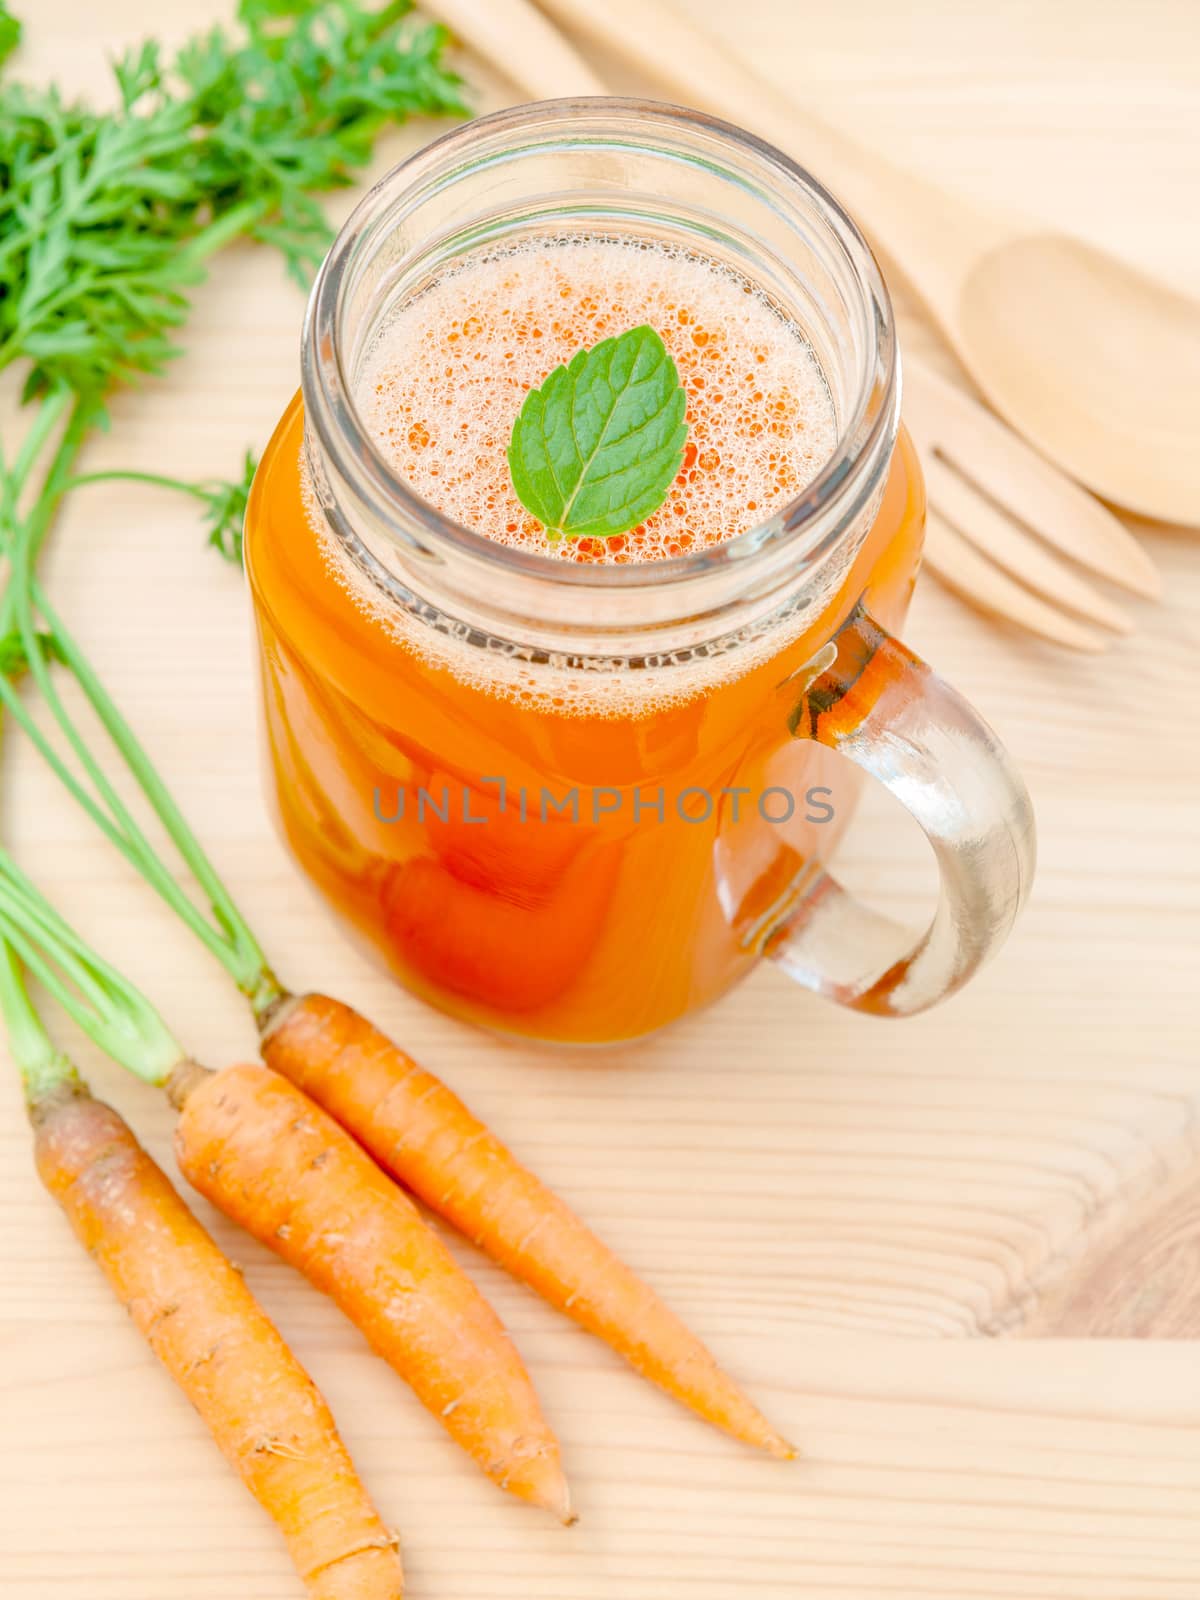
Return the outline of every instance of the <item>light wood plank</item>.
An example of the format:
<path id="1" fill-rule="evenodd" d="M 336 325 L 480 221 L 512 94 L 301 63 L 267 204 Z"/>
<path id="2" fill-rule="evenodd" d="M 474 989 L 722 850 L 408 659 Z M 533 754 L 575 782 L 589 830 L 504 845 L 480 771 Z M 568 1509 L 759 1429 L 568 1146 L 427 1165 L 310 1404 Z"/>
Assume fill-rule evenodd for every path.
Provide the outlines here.
<path id="1" fill-rule="evenodd" d="M 1060 1311 L 1085 1286 L 1140 1272 L 1145 1252 L 1122 1247 L 1195 1179 L 1200 1081 L 1195 1013 L 1198 883 L 1200 580 L 1195 542 L 1147 529 L 1168 597 L 1161 607 L 1131 603 L 1140 631 L 1101 660 L 1078 660 L 994 626 L 926 580 L 914 605 L 909 640 L 972 698 L 1015 750 L 1033 790 L 1043 845 L 1038 889 L 1010 947 L 960 1000 L 895 1027 L 832 1011 L 764 971 L 716 1009 L 637 1051 L 582 1057 L 495 1043 L 422 1008 L 367 967 L 319 912 L 268 828 L 259 794 L 245 590 L 204 547 L 189 510 L 163 498 L 99 487 L 73 504 L 51 555 L 55 592 L 290 979 L 324 985 L 367 1011 L 443 1074 L 690 1318 L 808 1451 L 795 1469 L 756 1462 L 700 1429 L 532 1298 L 468 1255 L 529 1359 L 564 1442 L 584 1521 L 569 1534 L 545 1527 L 474 1476 L 329 1305 L 217 1218 L 215 1227 L 330 1396 L 366 1475 L 404 1534 L 412 1595 L 462 1600 L 671 1600 L 687 1596 L 833 1600 L 1192 1600 L 1200 1590 L 1200 1367 L 1193 1342 L 985 1340 L 1018 1329 L 1109 1333 L 1125 1325 Z M 1169 1 L 965 7 L 952 0 L 848 0 L 834 8 L 692 0 L 692 8 L 785 85 L 812 89 L 813 105 L 943 181 L 1052 216 L 1184 285 L 1197 276 L 1200 125 L 1195 8 Z M 34 1178 L 13 1075 L 0 1076 L 0 1548 L 6 1585 L 23 1600 L 197 1600 L 296 1594 L 281 1548 L 123 1319 Z M 264 440 L 295 383 L 300 297 L 266 253 L 239 249 L 216 265 L 188 333 L 188 354 L 161 384 L 121 399 L 89 462 L 228 473 L 248 443 Z M 225 983 L 18 748 L 7 751 L 2 824 L 22 860 L 88 933 L 144 983 L 195 1053 L 218 1064 L 252 1050 L 252 1032 Z M 100 81 L 103 52 L 148 30 L 174 37 L 229 10 L 224 0 L 37 0 L 21 69 L 84 90 Z M 928 903 L 931 870 L 903 817 L 879 800 L 855 821 L 841 870 L 885 910 L 917 916 Z M 170 1165 L 167 1108 L 80 1048 L 80 1059 Z M 1193 1295 L 1162 1332 L 1200 1336 Z M 905 340 L 938 359 L 928 333 L 906 314 Z M 426 129 L 389 142 L 391 160 Z"/>

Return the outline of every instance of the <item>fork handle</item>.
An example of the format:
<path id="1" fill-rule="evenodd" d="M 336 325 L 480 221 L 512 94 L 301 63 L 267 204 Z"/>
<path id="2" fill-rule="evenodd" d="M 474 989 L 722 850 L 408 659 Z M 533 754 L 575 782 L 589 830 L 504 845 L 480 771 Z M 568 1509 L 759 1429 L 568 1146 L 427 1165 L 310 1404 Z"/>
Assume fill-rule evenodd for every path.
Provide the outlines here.
<path id="1" fill-rule="evenodd" d="M 929 928 L 920 936 L 865 906 L 815 864 L 787 921 L 769 933 L 761 949 L 803 986 L 854 1009 L 885 1016 L 912 1015 L 955 993 L 1002 944 L 1028 893 L 1035 866 L 1035 827 L 1030 797 L 1007 752 L 969 703 L 859 606 L 813 661 L 781 687 L 793 736 L 813 740 L 855 762 L 902 802 L 930 840 L 940 873 L 940 898 Z"/>

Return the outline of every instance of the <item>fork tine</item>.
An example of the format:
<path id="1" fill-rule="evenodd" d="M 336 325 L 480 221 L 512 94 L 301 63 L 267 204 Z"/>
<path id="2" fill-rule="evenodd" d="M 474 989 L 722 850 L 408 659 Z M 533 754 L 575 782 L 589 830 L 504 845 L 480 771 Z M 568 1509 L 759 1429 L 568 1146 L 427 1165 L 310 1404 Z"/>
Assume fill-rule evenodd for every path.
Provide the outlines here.
<path id="1" fill-rule="evenodd" d="M 1044 638 L 1077 651 L 1097 654 L 1108 647 L 1109 637 L 1089 629 L 1020 584 L 984 556 L 941 517 L 932 511 L 927 520 L 925 562 L 943 583 L 973 605 L 1007 619 Z"/>
<path id="2" fill-rule="evenodd" d="M 1130 618 L 1056 557 L 960 475 L 956 467 L 943 462 L 936 454 L 926 454 L 923 462 L 930 506 L 961 536 L 1010 575 L 1047 599 L 1115 632 L 1128 635 L 1134 628 Z"/>
<path id="3" fill-rule="evenodd" d="M 1020 519 L 1041 538 L 1092 571 L 1146 599 L 1161 595 L 1161 576 L 1145 551 L 1115 516 L 1096 499 L 1049 462 L 981 404 L 922 364 L 909 360 L 904 365 L 904 406 L 916 425 L 913 430 L 933 433 L 961 474 Z M 927 406 L 931 417 L 929 429 L 923 427 L 922 414 Z"/>

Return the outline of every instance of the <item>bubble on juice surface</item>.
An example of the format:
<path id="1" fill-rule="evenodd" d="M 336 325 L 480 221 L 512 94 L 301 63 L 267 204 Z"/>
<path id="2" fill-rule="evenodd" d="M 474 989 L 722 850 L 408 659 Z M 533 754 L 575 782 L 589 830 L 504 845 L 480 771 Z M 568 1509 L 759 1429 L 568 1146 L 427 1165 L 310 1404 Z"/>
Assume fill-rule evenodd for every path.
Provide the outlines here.
<path id="1" fill-rule="evenodd" d="M 444 514 L 497 542 L 561 559 L 616 564 L 659 560 L 725 542 L 766 520 L 808 485 L 833 452 L 837 432 L 831 398 L 810 346 L 745 278 L 681 249 L 596 239 L 537 241 L 465 260 L 393 315 L 367 354 L 355 390 L 356 406 L 392 470 Z M 640 527 L 616 539 L 550 542 L 515 496 L 505 454 L 525 394 L 578 351 L 644 322 L 658 331 L 676 363 L 687 394 L 688 437 L 682 468 L 663 505 Z"/>
<path id="2" fill-rule="evenodd" d="M 836 448 L 838 423 L 829 391 L 809 343 L 751 282 L 717 262 L 676 247 L 629 240 L 577 237 L 532 241 L 475 255 L 453 267 L 394 312 L 365 355 L 353 393 L 360 419 L 394 473 L 442 513 L 498 543 L 563 561 L 617 564 L 656 562 L 723 544 L 770 518 L 810 484 Z M 515 496 L 506 450 L 525 395 L 580 349 L 645 322 L 658 331 L 676 363 L 687 394 L 688 437 L 681 470 L 663 505 L 643 525 L 618 538 L 551 542 Z M 502 696 L 565 712 L 629 714 L 631 693 L 644 710 L 682 701 L 748 669 L 758 651 L 740 650 L 637 674 L 583 671 L 488 655 L 451 637 L 429 638 L 430 630 L 396 617 L 391 631 L 457 673 Z M 358 593 L 342 559 L 337 574 Z"/>

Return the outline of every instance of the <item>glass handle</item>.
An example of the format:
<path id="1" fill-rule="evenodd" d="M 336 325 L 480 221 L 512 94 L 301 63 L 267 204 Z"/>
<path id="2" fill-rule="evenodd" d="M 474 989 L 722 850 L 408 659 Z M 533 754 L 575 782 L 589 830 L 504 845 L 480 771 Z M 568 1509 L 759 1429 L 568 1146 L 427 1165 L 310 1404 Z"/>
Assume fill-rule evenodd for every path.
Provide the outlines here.
<path id="1" fill-rule="evenodd" d="M 763 951 L 803 986 L 857 1010 L 885 1016 L 910 1016 L 956 992 L 1003 943 L 1028 893 L 1035 867 L 1035 825 L 1030 797 L 1007 752 L 983 720 L 956 691 L 859 607 L 822 651 L 782 687 L 793 699 L 787 725 L 796 738 L 812 739 L 858 764 L 898 798 L 919 824 L 932 845 L 940 873 L 939 905 L 927 930 L 922 936 L 869 909 L 820 867 L 814 870 L 787 922 L 772 933 Z"/>

